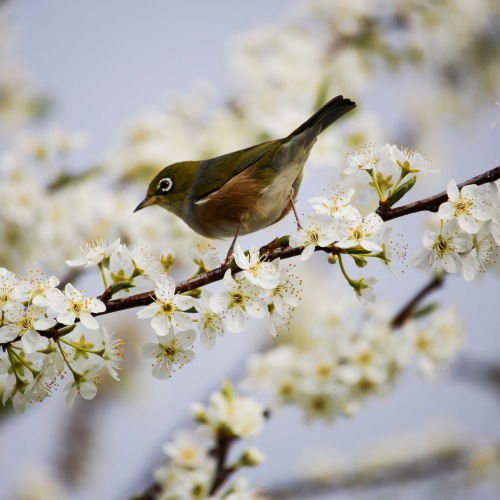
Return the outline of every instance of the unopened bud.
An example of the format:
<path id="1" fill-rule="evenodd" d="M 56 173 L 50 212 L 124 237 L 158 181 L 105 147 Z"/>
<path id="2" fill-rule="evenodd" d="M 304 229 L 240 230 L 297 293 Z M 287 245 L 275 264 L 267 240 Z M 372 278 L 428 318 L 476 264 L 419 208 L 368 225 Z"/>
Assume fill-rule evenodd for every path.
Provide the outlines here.
<path id="1" fill-rule="evenodd" d="M 252 467 L 257 466 L 264 462 L 267 458 L 266 455 L 256 448 L 252 447 L 244 451 L 239 461 L 239 465 L 243 467 Z"/>
<path id="2" fill-rule="evenodd" d="M 168 249 L 168 250 L 162 253 L 160 258 L 160 262 L 166 274 L 169 270 L 171 268 L 175 261 L 176 255 L 174 250 L 170 249 Z"/>
<path id="3" fill-rule="evenodd" d="M 336 254 L 329 254 L 328 259 L 328 263 L 331 264 L 336 264 L 338 260 L 338 255 Z"/>

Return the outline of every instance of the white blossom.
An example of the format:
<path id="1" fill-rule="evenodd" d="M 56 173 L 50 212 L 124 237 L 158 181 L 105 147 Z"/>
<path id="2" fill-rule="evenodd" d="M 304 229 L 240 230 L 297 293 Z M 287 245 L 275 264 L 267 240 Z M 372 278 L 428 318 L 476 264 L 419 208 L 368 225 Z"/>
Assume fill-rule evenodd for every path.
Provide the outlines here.
<path id="1" fill-rule="evenodd" d="M 289 241 L 290 246 L 295 247 L 304 247 L 301 256 L 301 260 L 305 260 L 311 257 L 314 252 L 316 246 L 325 247 L 340 239 L 339 234 L 337 230 L 338 226 L 338 221 L 333 218 L 327 218 L 318 214 L 314 214 L 307 217 L 301 228 L 290 236 Z"/>
<path id="2" fill-rule="evenodd" d="M 206 410 L 206 416 L 210 426 L 216 430 L 221 426 L 230 431 L 232 435 L 245 439 L 254 437 L 260 433 L 264 426 L 265 421 L 264 412 L 264 406 L 254 398 L 235 395 L 228 396 L 219 392 L 211 393 L 210 399 L 210 403 Z"/>
<path id="3" fill-rule="evenodd" d="M 350 203 L 355 193 L 354 189 L 350 188 L 347 192 L 343 191 L 337 192 L 333 191 L 328 197 L 319 197 L 311 198 L 308 200 L 313 206 L 314 211 L 319 214 L 326 215 L 339 219 L 349 219 L 355 216 L 356 212 L 354 208 Z"/>
<path id="4" fill-rule="evenodd" d="M 414 339 L 417 356 L 417 362 L 420 372 L 427 377 L 433 377 L 448 366 L 451 361 L 456 358 L 464 343 L 464 332 L 463 321 L 453 308 L 449 308 L 444 310 L 440 310 L 433 314 L 429 323 L 424 327 L 416 329 Z"/>
<path id="5" fill-rule="evenodd" d="M 376 300 L 376 296 L 374 292 L 373 286 L 378 280 L 374 277 L 367 277 L 365 278 L 361 276 L 356 283 L 354 290 L 359 301 L 363 304 L 374 303 Z"/>
<path id="6" fill-rule="evenodd" d="M 82 293 L 74 288 L 73 284 L 69 283 L 65 287 L 64 294 L 59 296 L 52 302 L 51 307 L 54 311 L 58 312 L 57 321 L 65 325 L 70 325 L 74 324 L 76 319 L 80 319 L 82 325 L 91 330 L 95 330 L 99 328 L 99 324 L 91 313 L 100 313 L 105 311 L 106 307 L 104 303 L 98 299 L 93 297 L 84 297 Z"/>
<path id="7" fill-rule="evenodd" d="M 278 270 L 271 262 L 266 262 L 261 259 L 258 249 L 252 246 L 246 256 L 240 245 L 237 244 L 235 248 L 234 257 L 236 263 L 242 270 L 242 274 L 248 281 L 254 285 L 259 286 L 265 289 L 273 289 L 279 284 L 280 278 Z"/>
<path id="8" fill-rule="evenodd" d="M 382 248 L 376 243 L 369 240 L 380 232 L 384 223 L 380 216 L 373 212 L 368 214 L 363 220 L 360 213 L 356 210 L 353 217 L 343 223 L 345 230 L 342 230 L 340 239 L 336 244 L 337 247 L 342 248 L 350 248 L 360 246 L 369 252 L 381 252 Z"/>
<path id="9" fill-rule="evenodd" d="M 202 271 L 205 272 L 216 268 L 221 265 L 221 259 L 219 254 L 216 249 L 210 246 L 203 248 L 199 245 L 195 246 L 193 245 L 189 247 L 189 254 L 195 264 L 197 264 Z"/>
<path id="10" fill-rule="evenodd" d="M 210 299 L 210 305 L 213 311 L 220 314 L 226 311 L 226 324 L 229 331 L 236 333 L 243 331 L 246 327 L 247 323 L 247 314 L 255 318 L 260 319 L 266 315 L 267 311 L 266 301 L 260 295 L 260 289 L 245 280 L 240 281 L 233 278 L 229 268 L 225 274 L 223 279 L 225 290 L 215 292 Z"/>
<path id="11" fill-rule="evenodd" d="M 447 221 L 456 218 L 461 229 L 470 234 L 474 234 L 478 232 L 479 228 L 478 221 L 488 221 L 491 217 L 489 207 L 484 203 L 484 198 L 479 186 L 475 185 L 466 185 L 459 191 L 455 182 L 452 178 L 448 183 L 447 190 L 448 197 L 450 201 L 443 203 L 439 208 L 438 214 L 441 219 Z"/>
<path id="12" fill-rule="evenodd" d="M 19 281 L 15 274 L 2 267 L 0 270 L 0 309 L 1 309 L 11 302 L 16 302 L 19 298 L 18 291 Z"/>
<path id="13" fill-rule="evenodd" d="M 22 300 L 27 294 L 27 300 L 30 300 L 32 304 L 42 307 L 50 307 L 51 303 L 58 300 L 62 297 L 62 292 L 56 288 L 59 284 L 59 279 L 54 276 L 47 276 L 42 273 L 40 274 L 34 274 L 24 281 L 25 286 L 23 288 L 19 295 L 18 299 Z"/>
<path id="14" fill-rule="evenodd" d="M 194 306 L 199 314 L 198 321 L 198 328 L 200 332 L 200 341 L 203 347 L 207 349 L 213 349 L 215 346 L 217 335 L 224 336 L 224 323 L 223 316 L 220 314 L 215 312 L 210 304 L 212 293 L 204 288 L 201 293 L 201 298 L 195 301 Z"/>
<path id="15" fill-rule="evenodd" d="M 196 332 L 192 330 L 183 331 L 176 333 L 171 326 L 167 335 L 157 335 L 158 343 L 146 343 L 142 345 L 139 352 L 143 357 L 155 359 L 153 366 L 152 373 L 155 378 L 164 379 L 171 377 L 174 370 L 174 365 L 178 364 L 180 368 L 194 359 L 195 355 L 193 351 L 187 348 L 192 346 L 196 338 Z"/>
<path id="16" fill-rule="evenodd" d="M 430 162 L 427 160 L 418 152 L 405 147 L 400 149 L 394 146 L 387 150 L 388 154 L 392 157 L 404 173 L 416 173 L 420 174 L 427 173 L 435 173 L 439 172 L 439 169 L 430 169 Z"/>
<path id="17" fill-rule="evenodd" d="M 209 447 L 206 440 L 199 433 L 185 430 L 176 433 L 173 437 L 172 442 L 165 443 L 162 448 L 164 452 L 172 461 L 174 466 L 179 466 L 190 469 L 198 469 L 206 467 L 209 460 Z"/>
<path id="18" fill-rule="evenodd" d="M 500 180 L 496 181 L 488 184 L 485 194 L 485 202 L 489 205 L 491 216 L 491 233 L 495 241 L 497 246 L 500 246 Z"/>
<path id="19" fill-rule="evenodd" d="M 423 241 L 424 249 L 417 254 L 414 259 L 414 264 L 417 269 L 426 270 L 433 268 L 442 268 L 449 273 L 457 273 L 461 271 L 462 267 L 462 261 L 460 253 L 466 252 L 472 248 L 472 235 L 465 233 L 457 233 L 457 221 L 454 219 L 443 224 L 442 232 L 438 233 L 428 230 L 424 233 Z"/>
<path id="20" fill-rule="evenodd" d="M 124 359 L 123 348 L 124 344 L 123 340 L 115 337 L 115 333 L 109 334 L 108 330 L 103 325 L 101 329 L 103 337 L 102 344 L 105 352 L 101 355 L 109 374 L 112 378 L 118 381 L 120 380 L 117 370 L 121 369 L 121 364 Z"/>
<path id="21" fill-rule="evenodd" d="M 194 300 L 190 297 L 175 293 L 175 281 L 168 277 L 164 276 L 156 283 L 155 294 L 156 298 L 154 302 L 138 312 L 137 315 L 140 319 L 153 317 L 151 324 L 157 335 L 163 336 L 168 334 L 172 325 L 178 330 L 187 330 L 193 328 L 193 321 L 185 311 L 193 307 Z"/>
<path id="22" fill-rule="evenodd" d="M 79 259 L 67 260 L 66 264 L 71 267 L 89 267 L 97 265 L 105 259 L 109 258 L 120 246 L 120 240 L 119 238 L 108 243 L 107 244 L 106 240 L 101 238 L 102 239 L 96 239 L 85 243 L 84 247 L 80 247 L 80 248 L 85 257 Z"/>
<path id="23" fill-rule="evenodd" d="M 91 400 L 97 395 L 96 378 L 96 373 L 100 368 L 99 364 L 93 364 L 82 373 L 80 374 L 76 374 L 74 379 L 69 381 L 65 387 L 68 392 L 66 399 L 66 405 L 68 409 L 71 409 L 75 401 L 77 395 L 86 400 Z"/>
<path id="24" fill-rule="evenodd" d="M 47 339 L 43 339 L 37 330 L 46 330 L 54 326 L 56 322 L 54 319 L 46 317 L 44 309 L 34 305 L 29 305 L 26 309 L 22 304 L 10 303 L 4 307 L 3 311 L 5 315 L 5 319 L 10 323 L 0 328 L 0 343 L 9 342 L 15 340 L 19 335 L 21 338 L 21 345 L 23 350 L 27 353 L 32 353 L 45 347 Z"/>

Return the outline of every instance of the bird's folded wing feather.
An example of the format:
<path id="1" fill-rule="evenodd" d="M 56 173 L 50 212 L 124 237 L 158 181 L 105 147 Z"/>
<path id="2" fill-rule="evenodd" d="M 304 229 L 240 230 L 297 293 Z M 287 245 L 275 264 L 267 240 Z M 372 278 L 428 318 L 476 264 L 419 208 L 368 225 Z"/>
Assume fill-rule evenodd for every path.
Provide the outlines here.
<path id="1" fill-rule="evenodd" d="M 196 176 L 193 186 L 192 194 L 194 202 L 198 202 L 206 198 L 226 184 L 230 180 L 257 162 L 261 162 L 262 169 L 271 166 L 279 147 L 284 142 L 279 140 L 273 140 L 238 151 L 203 161 Z"/>

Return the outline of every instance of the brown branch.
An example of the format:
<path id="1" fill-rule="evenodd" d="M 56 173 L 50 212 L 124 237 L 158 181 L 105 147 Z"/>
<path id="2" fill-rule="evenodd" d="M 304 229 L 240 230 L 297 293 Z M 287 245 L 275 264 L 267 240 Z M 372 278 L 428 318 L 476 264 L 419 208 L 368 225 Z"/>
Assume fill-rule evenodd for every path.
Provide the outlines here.
<path id="1" fill-rule="evenodd" d="M 370 470 L 362 469 L 339 473 L 333 470 L 331 478 L 325 477 L 319 480 L 309 479 L 295 481 L 282 485 L 277 485 L 267 489 L 266 494 L 274 500 L 298 498 L 303 499 L 326 493 L 330 495 L 343 490 L 363 490 L 387 486 L 401 485 L 411 482 L 442 477 L 447 474 L 467 471 L 476 454 L 481 452 L 481 446 L 473 447 L 464 446 L 448 450 L 439 451 L 423 457 L 404 461 Z M 500 453 L 500 443 L 495 444 L 498 453 Z"/>
<path id="2" fill-rule="evenodd" d="M 391 208 L 381 205 L 377 211 L 381 218 L 386 221 L 420 211 L 437 211 L 440 204 L 448 199 L 446 191 L 430 197 L 398 208 Z M 288 238 L 284 237 L 273 241 L 260 249 L 261 256 L 266 256 L 267 261 L 272 261 L 278 258 L 282 260 L 297 256 L 302 252 L 303 247 L 289 247 Z M 187 280 L 178 283 L 176 287 L 176 293 L 184 293 L 209 284 L 221 280 L 228 267 L 222 266 L 208 272 Z M 147 305 L 155 299 L 154 292 L 147 292 L 120 299 L 116 299 L 108 301 L 106 311 L 99 314 L 107 314 L 117 311 Z M 458 185 L 459 189 L 466 185 L 473 184 L 479 185 L 500 179 L 500 166 L 465 181 Z M 324 248 L 316 246 L 316 251 L 324 251 L 331 254 L 339 251 L 331 247 Z M 231 269 L 233 274 L 241 270 L 234 263 Z"/>
<path id="3" fill-rule="evenodd" d="M 234 442 L 235 438 L 223 432 L 219 432 L 215 448 L 212 450 L 212 454 L 216 460 L 216 468 L 213 479 L 212 484 L 208 495 L 213 496 L 227 480 L 237 469 L 233 466 L 229 467 L 226 466 L 227 457 L 231 446 Z"/>
<path id="4" fill-rule="evenodd" d="M 433 196 L 396 208 L 391 208 L 388 203 L 381 203 L 376 212 L 385 221 L 391 220 L 396 218 L 423 211 L 437 212 L 440 205 L 448 200 L 448 194 L 444 191 Z M 473 184 L 480 185 L 498 180 L 500 177 L 500 166 L 498 166 L 477 176 L 458 184 L 459 189 L 467 185 Z"/>
<path id="5" fill-rule="evenodd" d="M 430 293 L 436 289 L 441 287 L 444 281 L 445 274 L 441 273 L 435 273 L 431 281 L 420 290 L 395 316 L 389 325 L 394 329 L 402 327 L 407 321 L 411 319 L 418 304 Z"/>
<path id="6" fill-rule="evenodd" d="M 429 211 L 436 212 L 441 204 L 448 199 L 446 192 L 442 192 L 431 197 L 396 208 L 391 208 L 387 205 L 381 204 L 376 212 L 386 221 L 421 211 Z M 147 306 L 155 300 L 154 290 L 118 299 L 109 300 L 109 293 L 107 289 L 101 297 L 106 304 L 106 311 L 93 315 L 98 316 L 141 306 Z M 301 255 L 303 247 L 290 247 L 288 241 L 288 237 L 281 237 L 260 248 L 260 256 L 269 261 L 279 259 L 283 260 Z M 179 282 L 176 287 L 175 293 L 184 293 L 221 280 L 229 266 L 223 265 L 217 268 L 189 279 Z M 459 189 L 466 185 L 473 184 L 481 185 L 500 179 L 500 166 L 470 179 L 458 185 Z M 343 251 L 333 246 L 327 247 L 316 247 L 314 251 L 322 251 L 328 253 L 338 253 Z M 60 325 L 56 325 L 53 329 L 40 333 L 47 337 L 57 337 Z M 233 275 L 242 270 L 233 263 L 230 267 Z M 18 340 L 18 339 L 0 345 L 5 349 L 7 345 Z"/>

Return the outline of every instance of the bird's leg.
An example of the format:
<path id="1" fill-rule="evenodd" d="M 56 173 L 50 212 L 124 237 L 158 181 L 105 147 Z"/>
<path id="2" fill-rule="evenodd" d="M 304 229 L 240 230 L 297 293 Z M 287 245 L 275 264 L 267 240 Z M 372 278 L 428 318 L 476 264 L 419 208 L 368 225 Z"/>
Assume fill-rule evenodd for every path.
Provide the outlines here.
<path id="1" fill-rule="evenodd" d="M 299 217 L 295 206 L 294 197 L 294 190 L 293 187 L 291 192 L 290 199 L 290 200 L 293 212 L 296 219 L 297 227 L 298 230 L 302 229 L 302 225 L 301 225 Z"/>
<path id="2" fill-rule="evenodd" d="M 224 264 L 225 267 L 229 267 L 231 263 L 233 256 L 235 244 L 242 224 L 242 221 L 240 221 L 233 239 L 228 251 Z"/>

